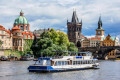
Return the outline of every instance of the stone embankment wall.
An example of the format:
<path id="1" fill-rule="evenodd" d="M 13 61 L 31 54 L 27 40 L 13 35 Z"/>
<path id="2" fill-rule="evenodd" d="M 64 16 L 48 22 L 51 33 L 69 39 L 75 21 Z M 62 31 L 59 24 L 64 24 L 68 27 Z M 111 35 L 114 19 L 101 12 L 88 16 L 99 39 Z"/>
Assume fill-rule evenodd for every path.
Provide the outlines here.
<path id="1" fill-rule="evenodd" d="M 0 56 L 4 56 L 5 55 L 3 50 L 0 50 Z"/>

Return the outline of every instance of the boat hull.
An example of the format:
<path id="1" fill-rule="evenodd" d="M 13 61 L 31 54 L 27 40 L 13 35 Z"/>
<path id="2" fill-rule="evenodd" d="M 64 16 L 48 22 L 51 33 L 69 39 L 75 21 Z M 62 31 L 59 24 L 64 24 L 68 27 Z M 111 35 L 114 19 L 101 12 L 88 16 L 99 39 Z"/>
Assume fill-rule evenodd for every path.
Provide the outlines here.
<path id="1" fill-rule="evenodd" d="M 54 68 L 50 66 L 29 66 L 28 68 L 29 72 L 60 72 L 71 71 L 75 71 L 89 69 L 93 69 L 97 67 L 97 66 L 88 67 L 80 68 Z"/>

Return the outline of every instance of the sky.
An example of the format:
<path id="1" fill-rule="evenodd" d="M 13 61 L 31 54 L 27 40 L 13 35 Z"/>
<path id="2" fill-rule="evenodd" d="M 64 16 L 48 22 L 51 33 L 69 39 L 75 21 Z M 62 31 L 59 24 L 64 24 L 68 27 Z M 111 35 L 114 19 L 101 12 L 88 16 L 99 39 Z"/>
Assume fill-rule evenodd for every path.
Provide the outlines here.
<path id="1" fill-rule="evenodd" d="M 58 29 L 67 33 L 67 18 L 70 23 L 72 17 L 73 9 L 75 9 L 80 22 L 82 18 L 83 25 L 82 26 L 82 34 L 88 37 L 96 35 L 95 34 L 95 29 L 97 29 L 98 25 L 98 20 L 100 15 L 101 15 L 103 26 L 102 26 L 105 31 L 105 36 L 107 36 L 110 32 L 111 36 L 116 36 L 120 37 L 120 0 L 0 0 L 0 25 L 4 26 L 7 30 L 8 29 L 13 27 L 14 20 L 18 17 L 21 10 L 23 11 L 26 18 L 27 18 L 30 25 L 30 27 L 31 31 L 35 30 L 40 29 L 54 28 L 56 30 Z"/>

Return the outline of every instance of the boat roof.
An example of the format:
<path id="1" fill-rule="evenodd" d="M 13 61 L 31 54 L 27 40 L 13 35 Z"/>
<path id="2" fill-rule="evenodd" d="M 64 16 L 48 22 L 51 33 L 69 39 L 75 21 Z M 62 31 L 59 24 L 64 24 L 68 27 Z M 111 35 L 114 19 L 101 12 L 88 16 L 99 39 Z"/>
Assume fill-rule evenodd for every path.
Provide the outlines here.
<path id="1" fill-rule="evenodd" d="M 93 53 L 91 52 L 81 52 L 69 51 L 51 51 L 54 52 L 63 52 L 67 53 L 65 52 L 70 53 L 86 53 L 84 54 Z"/>
<path id="2" fill-rule="evenodd" d="M 38 60 L 51 60 L 51 58 L 47 57 L 39 57 Z"/>

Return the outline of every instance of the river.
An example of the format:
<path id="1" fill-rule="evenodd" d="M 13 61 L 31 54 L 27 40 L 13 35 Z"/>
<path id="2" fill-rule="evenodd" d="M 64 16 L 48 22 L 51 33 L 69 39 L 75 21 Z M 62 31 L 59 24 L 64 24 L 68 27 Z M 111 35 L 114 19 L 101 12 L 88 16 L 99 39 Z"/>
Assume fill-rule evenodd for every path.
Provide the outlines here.
<path id="1" fill-rule="evenodd" d="M 92 69 L 86 70 L 72 71 L 66 72 L 50 73 L 32 73 L 28 72 L 27 68 L 29 65 L 34 63 L 34 61 L 0 61 L 0 80 L 120 80 L 120 61 L 114 61 L 106 60 L 103 60 L 99 61 L 100 65 L 99 68 L 101 69 Z"/>

